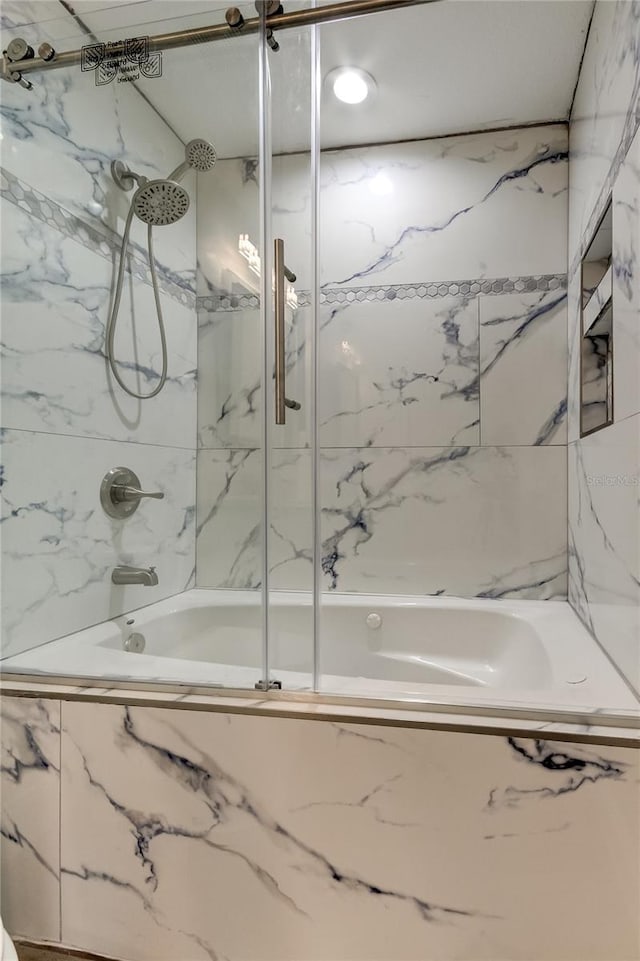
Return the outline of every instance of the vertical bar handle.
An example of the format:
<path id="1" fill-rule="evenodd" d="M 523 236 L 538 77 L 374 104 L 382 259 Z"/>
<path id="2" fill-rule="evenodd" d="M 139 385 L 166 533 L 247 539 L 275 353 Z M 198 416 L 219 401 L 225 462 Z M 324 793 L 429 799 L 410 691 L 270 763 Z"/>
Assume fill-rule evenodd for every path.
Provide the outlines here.
<path id="1" fill-rule="evenodd" d="M 284 243 L 283 239 L 275 239 L 274 244 L 275 301 L 275 424 L 284 426 L 286 415 L 285 379 L 286 375 L 285 360 L 285 276 Z"/>

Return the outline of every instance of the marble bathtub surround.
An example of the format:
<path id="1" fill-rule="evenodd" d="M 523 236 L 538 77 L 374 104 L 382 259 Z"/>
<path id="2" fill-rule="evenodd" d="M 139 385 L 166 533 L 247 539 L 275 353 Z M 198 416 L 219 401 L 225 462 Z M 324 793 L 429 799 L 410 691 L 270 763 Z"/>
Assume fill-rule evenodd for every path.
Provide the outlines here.
<path id="1" fill-rule="evenodd" d="M 563 490 L 566 473 L 566 451 L 561 445 L 540 447 L 487 447 L 322 449 L 320 456 L 320 488 L 323 589 L 368 592 L 384 589 L 387 593 L 448 594 L 486 597 L 563 598 L 566 591 L 566 506 L 558 491 Z M 201 450 L 198 455 L 198 513 L 197 586 L 258 588 L 261 578 L 259 542 L 261 455 L 257 450 Z M 273 488 L 270 549 L 270 584 L 273 589 L 308 589 L 312 571 L 310 488 L 308 484 L 310 452 L 280 450 L 272 452 Z M 217 549 L 222 542 L 229 546 L 226 553 Z"/>
<path id="2" fill-rule="evenodd" d="M 569 325 L 569 386 L 568 409 L 569 465 L 569 598 L 576 611 L 636 691 L 640 691 L 640 394 L 640 308 L 638 274 L 638 242 L 640 226 L 640 2 L 597 3 L 576 94 L 570 127 L 569 259 L 568 311 Z M 580 439 L 580 405 L 581 297 L 579 264 L 611 197 L 613 204 L 613 423 L 590 436 Z M 588 391 L 596 391 L 602 380 L 601 341 L 592 342 L 592 379 Z M 603 403 L 601 390 L 592 394 L 596 413 Z"/>
<path id="3" fill-rule="evenodd" d="M 50 836 L 60 854 L 59 887 L 43 894 L 25 932 L 24 918 L 5 907 L 5 923 L 13 934 L 38 937 L 50 910 L 61 932 L 48 937 L 65 945 L 133 961 L 238 957 L 282 961 L 373 961 L 472 958 L 500 961 L 531 955 L 542 961 L 581 957 L 596 961 L 629 961 L 640 956 L 637 927 L 637 750 L 497 734 L 490 736 L 334 722 L 64 701 L 58 707 L 57 732 L 59 781 L 40 793 L 39 811 L 27 805 L 22 810 L 23 834 L 34 834 L 34 818 L 59 817 Z M 3 848 L 14 856 L 12 877 L 18 889 L 27 889 L 35 876 L 30 852 L 4 835 Z M 31 708 L 20 697 L 6 699 L 18 731 L 29 726 Z M 261 924 L 246 925 L 246 916 L 268 918 L 268 939 Z M 48 701 L 37 709 L 53 716 Z M 606 812 L 616 810 L 616 829 Z M 594 900 L 600 911 L 583 911 Z M 11 779 L 11 762 L 2 778 Z"/>
<path id="4" fill-rule="evenodd" d="M 261 585 L 261 542 L 263 527 L 259 496 L 263 467 L 261 450 L 199 450 L 197 462 L 197 535 L 196 574 L 198 586 L 208 586 L 258 589 Z M 313 581 L 313 516 L 311 494 L 311 450 L 273 450 L 270 461 L 273 483 L 269 526 L 270 586 L 274 589 L 312 590 Z M 222 543 L 226 546 L 224 551 L 215 548 Z"/>
<path id="5" fill-rule="evenodd" d="M 559 443 L 564 439 L 566 341 L 564 275 L 491 280 L 325 290 L 321 294 L 319 438 L 322 446 L 392 446 L 469 443 Z M 260 316 L 249 295 L 199 296 L 199 445 L 206 449 L 259 447 L 261 433 Z M 309 389 L 309 311 L 303 291 L 300 308 L 289 316 L 287 332 L 287 384 L 293 396 L 305 397 Z M 308 404 L 273 438 L 276 446 L 299 447 L 309 444 Z M 501 414 L 495 387 L 505 380 L 512 401 Z M 543 393 L 537 393 L 533 362 L 547 364 Z M 524 360 L 528 377 L 520 370 L 510 389 L 511 357 Z M 493 416 L 509 420 L 512 426 L 502 437 L 491 428 Z M 480 402 L 486 383 L 488 401 L 484 412 L 486 436 L 480 431 Z M 529 417 L 533 423 L 518 429 L 519 420 Z M 533 337 L 532 364 L 525 364 Z M 523 394 L 527 381 L 531 381 L 530 395 Z M 492 373 L 508 367 L 503 378 Z M 504 342 L 505 328 L 510 328 L 509 342 Z"/>
<path id="6" fill-rule="evenodd" d="M 543 293 L 516 293 L 495 298 L 482 297 L 479 302 L 480 322 L 480 419 L 482 444 L 516 444 L 537 446 L 549 444 L 566 444 L 567 385 L 566 292 L 563 288 Z"/>
<path id="7" fill-rule="evenodd" d="M 390 145 L 329 154 L 323 157 L 322 222 L 322 286 L 353 285 L 362 281 L 396 283 L 443 277 L 476 278 L 554 273 L 565 270 L 566 261 L 563 206 L 566 202 L 567 154 L 566 128 L 561 125 L 400 145 Z M 376 178 L 383 171 L 392 185 L 392 195 L 381 197 L 371 192 Z M 533 238 L 545 236 L 545 244 L 537 244 Z M 522 223 L 527 223 L 527 238 L 523 238 Z"/>
<path id="8" fill-rule="evenodd" d="M 321 153 L 318 426 L 323 589 L 343 591 L 445 593 L 476 596 L 563 597 L 566 590 L 566 473 L 566 244 L 567 132 L 563 125 Z M 259 558 L 262 412 L 259 304 L 231 242 L 242 232 L 256 237 L 257 183 L 245 160 L 220 161 L 220 177 L 199 184 L 198 259 L 199 356 L 197 584 L 203 587 L 258 588 L 261 578 Z M 273 230 L 295 254 L 300 309 L 287 318 L 287 392 L 303 402 L 303 410 L 271 434 L 272 504 L 269 578 L 274 589 L 305 589 L 312 571 L 310 432 L 309 192 L 307 156 L 286 156 L 274 163 Z M 388 193 L 377 190 L 382 177 Z"/>
<path id="9" fill-rule="evenodd" d="M 640 415 L 634 415 L 569 445 L 569 598 L 575 609 L 636 690 L 640 693 L 640 651 L 637 644 L 640 634 Z"/>
<path id="10" fill-rule="evenodd" d="M 321 313 L 319 417 L 320 443 L 325 447 L 371 447 L 479 444 L 478 304 L 474 297 L 460 296 L 416 303 L 411 300 L 382 300 L 372 303 L 353 301 L 326 309 Z"/>
<path id="11" fill-rule="evenodd" d="M 3 553 L 10 562 L 3 565 L 3 652 L 4 657 L 184 590 L 193 583 L 195 556 L 195 453 L 190 450 L 5 429 L 2 438 L 4 470 Z M 127 521 L 111 520 L 100 507 L 98 493 L 101 479 L 110 468 L 121 465 L 130 466 L 151 489 L 164 491 L 165 499 L 146 503 Z M 111 582 L 111 569 L 120 564 L 158 567 L 158 587 L 114 586 Z"/>
<path id="12" fill-rule="evenodd" d="M 61 702 L 56 700 L 3 698 L 0 707 L 1 735 L 1 783 L 2 791 L 1 838 L 2 911 L 4 925 L 23 936 L 55 942 L 60 942 L 60 859 L 59 836 L 60 814 L 60 734 Z"/>
<path id="13" fill-rule="evenodd" d="M 96 88 L 93 73 L 73 69 L 48 72 L 44 83 L 39 80 L 29 92 L 16 85 L 5 84 L 0 111 L 3 124 L 2 167 L 11 174 L 98 233 L 121 235 L 131 197 L 116 186 L 109 171 L 112 159 L 119 159 L 149 179 L 164 177 L 184 159 L 184 145 L 130 83 L 115 83 Z M 179 224 L 154 232 L 156 258 L 176 286 L 192 292 L 195 275 L 195 204 Z M 41 21 L 47 10 L 41 2 L 23 5 L 23 0 L 3 2 L 2 27 L 14 35 L 16 22 L 21 24 L 18 33 L 37 48 L 42 39 Z M 66 42 L 75 35 L 79 47 L 85 40 L 74 19 L 58 4 L 53 4 L 47 29 L 60 29 Z M 146 226 L 135 222 L 132 231 L 132 246 L 145 260 Z M 24 25 L 25 16 L 33 19 L 33 25 Z M 195 179 L 188 188 L 195 191 Z"/>
<path id="14" fill-rule="evenodd" d="M 80 242 L 80 237 L 69 236 L 33 217 L 28 211 L 2 200 L 3 328 L 3 425 L 10 428 L 190 448 L 195 447 L 197 339 L 195 312 L 163 292 L 160 299 L 165 316 L 169 358 L 168 381 L 159 397 L 143 403 L 126 396 L 109 376 L 105 360 L 105 329 L 112 291 L 114 262 Z M 158 383 L 162 362 L 151 286 L 127 273 L 115 348 L 122 374 L 130 383 L 146 390 Z"/>
<path id="15" fill-rule="evenodd" d="M 564 273 L 566 269 L 567 130 L 563 123 L 538 127 L 321 153 L 320 231 L 321 287 L 431 283 L 441 278 L 458 281 Z M 207 283 L 224 289 L 223 276 L 231 273 L 242 280 L 248 274 L 236 247 L 239 234 L 258 237 L 258 190 L 256 176 L 247 176 L 248 158 L 218 162 L 215 178 L 200 178 L 198 199 L 203 212 L 198 224 L 199 268 L 198 293 L 205 295 Z M 293 266 L 298 277 L 296 289 L 310 288 L 308 156 L 290 155 L 274 160 L 273 235 L 285 238 L 288 249 L 299 253 Z M 392 193 L 381 195 L 375 191 L 380 174 L 388 178 Z"/>
<path id="16" fill-rule="evenodd" d="M 573 273 L 584 254 L 607 204 L 615 180 L 640 123 L 640 0 L 616 0 L 596 4 L 573 106 L 569 131 L 571 173 L 570 182 L 569 229 L 569 274 Z"/>
<path id="17" fill-rule="evenodd" d="M 306 696 L 302 702 L 296 694 L 286 690 L 263 692 L 248 689 L 237 691 L 193 685 L 176 690 L 165 690 L 162 685 L 126 691 L 120 686 L 102 686 L 94 680 L 77 677 L 61 680 L 24 678 L 5 672 L 0 679 L 2 697 L 38 697 L 68 701 L 81 700 L 85 703 L 107 703 L 224 713 L 249 713 L 255 716 L 291 717 L 368 725 L 372 722 L 431 730 L 453 730 L 468 733 L 496 733 L 506 736 L 543 736 L 547 739 L 627 747 L 638 747 L 640 723 L 636 707 L 617 707 L 615 717 L 605 715 L 601 706 L 589 712 L 590 716 L 572 714 L 572 709 L 565 705 L 566 710 L 533 710 L 530 717 L 514 716 L 514 705 L 491 704 L 487 712 L 476 704 L 473 713 L 460 713 L 460 705 L 451 703 L 423 704 L 412 701 L 367 698 L 366 706 L 339 696 L 318 694 Z"/>
<path id="18" fill-rule="evenodd" d="M 565 470 L 565 452 L 561 447 L 541 449 L 460 447 L 428 450 L 404 449 L 323 452 L 321 487 L 323 494 L 323 569 L 328 589 L 367 591 L 367 586 L 384 580 L 396 593 L 458 594 L 462 596 L 539 598 L 564 596 L 565 586 L 564 504 L 557 496 Z"/>
<path id="19" fill-rule="evenodd" d="M 92 250 L 112 262 L 114 253 L 119 255 L 122 244 L 122 237 L 102 222 L 83 219 L 67 210 L 17 177 L 7 169 L 0 168 L 0 196 L 51 228 L 80 243 L 85 249 Z M 187 307 L 193 308 L 195 304 L 195 271 L 192 276 L 175 274 L 165 265 L 158 263 L 156 267 L 159 288 L 163 293 Z M 147 284 L 151 284 L 151 277 L 146 250 L 138 245 L 131 244 L 128 255 L 128 270 L 131 275 Z"/>
<path id="20" fill-rule="evenodd" d="M 126 396 L 108 377 L 104 353 L 104 333 L 123 228 L 131 197 L 116 186 L 110 172 L 111 160 L 120 159 L 148 178 L 164 177 L 184 158 L 184 144 L 130 84 L 112 84 L 96 89 L 93 76 L 78 69 L 50 73 L 30 91 L 5 83 L 0 108 L 3 129 L 1 174 L 3 297 L 3 474 L 5 501 L 3 524 L 3 654 L 28 649 L 66 633 L 180 591 L 193 581 L 195 558 L 195 477 L 197 346 L 195 299 L 195 177 L 188 185 L 194 204 L 179 224 L 154 230 L 154 243 L 169 350 L 169 380 L 158 398 L 142 403 Z M 156 382 L 162 362 L 146 253 L 146 226 L 135 221 L 130 249 L 116 353 L 125 379 L 143 392 Z M 164 501 L 144 505 L 127 527 L 112 524 L 100 507 L 98 493 L 102 473 L 117 465 L 131 466 L 149 484 L 165 492 Z M 46 38 L 84 41 L 73 18 L 58 2 L 3 2 L 0 25 L 12 36 L 17 32 L 37 47 L 46 21 Z M 159 585 L 154 588 L 118 588 L 111 584 L 110 571 L 119 564 L 158 567 Z"/>

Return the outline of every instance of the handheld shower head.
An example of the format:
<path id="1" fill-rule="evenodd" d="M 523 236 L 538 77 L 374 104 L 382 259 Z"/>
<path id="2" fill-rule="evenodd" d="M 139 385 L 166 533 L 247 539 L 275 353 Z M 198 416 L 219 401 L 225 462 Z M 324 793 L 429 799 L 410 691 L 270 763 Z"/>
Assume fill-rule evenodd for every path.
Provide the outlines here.
<path id="1" fill-rule="evenodd" d="M 216 162 L 216 152 L 211 144 L 201 139 L 194 139 L 187 144 L 185 150 L 185 160 L 165 179 L 148 180 L 132 171 L 121 161 L 113 161 L 111 167 L 113 179 L 122 191 L 128 191 L 136 184 L 137 188 L 133 196 L 125 224 L 119 262 L 115 293 L 106 328 L 106 354 L 111 372 L 115 380 L 128 395 L 142 400 L 155 397 L 163 388 L 167 380 L 168 360 L 166 337 L 153 248 L 153 227 L 177 223 L 187 212 L 191 203 L 188 192 L 177 182 L 189 168 L 204 172 L 210 170 Z M 150 272 L 155 301 L 162 354 L 162 370 L 157 385 L 147 393 L 137 391 L 127 385 L 119 372 L 114 349 L 116 327 L 122 292 L 130 232 L 134 215 L 148 225 L 147 240 Z"/>
<path id="2" fill-rule="evenodd" d="M 191 167 L 199 172 L 205 172 L 211 170 L 215 163 L 217 158 L 216 152 L 212 144 L 203 139 L 195 139 L 188 142 L 185 148 L 185 160 L 171 173 L 167 179 L 171 181 L 178 181 Z"/>
<path id="3" fill-rule="evenodd" d="M 132 204 L 136 216 L 149 226 L 156 226 L 169 225 L 178 221 L 187 213 L 190 203 L 188 192 L 181 186 L 170 179 L 164 180 L 159 179 L 146 182 L 138 188 L 133 197 Z"/>

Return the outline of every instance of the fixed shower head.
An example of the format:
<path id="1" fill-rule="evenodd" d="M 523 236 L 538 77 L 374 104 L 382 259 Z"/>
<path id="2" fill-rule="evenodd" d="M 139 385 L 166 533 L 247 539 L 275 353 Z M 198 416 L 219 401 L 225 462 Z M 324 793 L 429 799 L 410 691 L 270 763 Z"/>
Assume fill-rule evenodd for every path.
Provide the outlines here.
<path id="1" fill-rule="evenodd" d="M 136 216 L 149 226 L 156 226 L 169 225 L 178 221 L 187 213 L 190 203 L 190 199 L 186 190 L 177 183 L 170 179 L 164 180 L 151 180 L 139 187 L 133 197 L 132 204 Z"/>
<path id="2" fill-rule="evenodd" d="M 200 172 L 205 172 L 211 169 L 215 164 L 217 157 L 216 152 L 212 144 L 202 139 L 194 139 L 187 144 L 185 150 L 186 159 L 190 166 Z"/>
<path id="3" fill-rule="evenodd" d="M 212 144 L 203 139 L 194 139 L 187 143 L 185 149 L 185 160 L 169 175 L 168 180 L 177 181 L 190 169 L 194 169 L 198 172 L 205 172 L 211 170 L 215 163 L 217 158 L 215 149 Z"/>

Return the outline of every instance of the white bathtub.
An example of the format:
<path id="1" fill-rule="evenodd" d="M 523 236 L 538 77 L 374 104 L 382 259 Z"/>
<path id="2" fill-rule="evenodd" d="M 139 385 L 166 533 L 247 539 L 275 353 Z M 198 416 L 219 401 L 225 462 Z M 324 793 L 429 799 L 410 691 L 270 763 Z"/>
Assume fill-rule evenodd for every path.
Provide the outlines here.
<path id="1" fill-rule="evenodd" d="M 319 690 L 324 693 L 470 705 L 522 705 L 526 707 L 637 710 L 639 704 L 566 602 L 542 601 L 481 601 L 452 598 L 330 594 L 322 596 Z M 193 590 L 52 642 L 2 662 L 2 671 L 159 682 L 173 684 L 251 688 L 262 678 L 260 594 L 247 591 Z M 288 691 L 312 690 L 312 606 L 310 594 L 279 592 L 272 594 L 270 659 L 271 675 Z M 144 650 L 140 654 L 126 649 L 133 634 L 144 637 Z"/>

